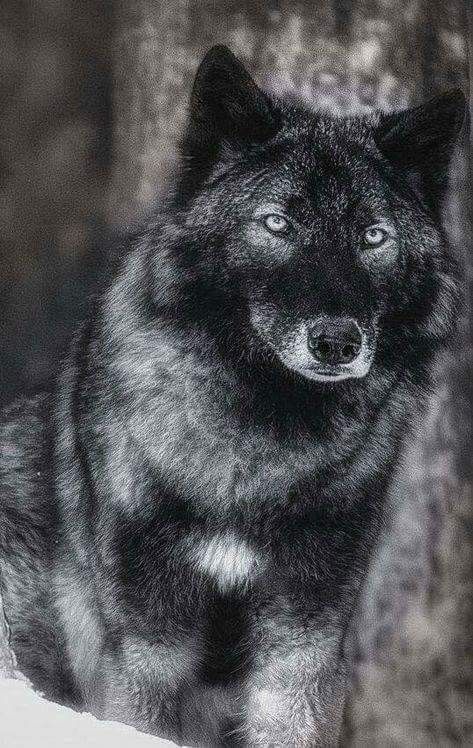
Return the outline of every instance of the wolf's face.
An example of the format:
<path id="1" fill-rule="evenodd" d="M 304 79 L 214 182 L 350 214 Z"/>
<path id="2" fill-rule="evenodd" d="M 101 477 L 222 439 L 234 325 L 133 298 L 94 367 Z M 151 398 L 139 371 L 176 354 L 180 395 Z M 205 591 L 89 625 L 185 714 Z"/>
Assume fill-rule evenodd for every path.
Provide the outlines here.
<path id="1" fill-rule="evenodd" d="M 336 119 L 270 99 L 259 89 L 234 57 L 225 48 L 211 50 L 199 69 L 193 93 L 191 123 L 184 146 L 188 167 L 181 189 L 187 192 L 185 226 L 202 244 L 197 264 L 207 279 L 229 297 L 245 321 L 250 347 L 267 352 L 286 367 L 307 379 L 332 382 L 366 376 L 375 361 L 390 362 L 414 342 L 432 345 L 449 335 L 455 291 L 451 260 L 439 229 L 438 212 L 452 146 L 463 118 L 464 98 L 457 91 L 425 106 L 388 116 Z"/>

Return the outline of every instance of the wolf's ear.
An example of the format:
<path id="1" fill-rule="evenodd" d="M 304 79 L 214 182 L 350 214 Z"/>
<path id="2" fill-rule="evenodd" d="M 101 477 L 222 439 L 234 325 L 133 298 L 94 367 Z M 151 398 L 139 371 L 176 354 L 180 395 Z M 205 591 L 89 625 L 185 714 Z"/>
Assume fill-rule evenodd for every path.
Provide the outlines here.
<path id="1" fill-rule="evenodd" d="M 374 134 L 377 145 L 385 157 L 403 171 L 414 188 L 421 192 L 424 199 L 433 206 L 438 205 L 448 181 L 448 168 L 454 145 L 464 121 L 466 110 L 466 100 L 461 90 L 456 89 L 432 100 L 424 105 L 391 114 L 382 115 Z"/>
<path id="2" fill-rule="evenodd" d="M 271 137 L 278 129 L 278 116 L 268 96 L 259 89 L 244 67 L 226 47 L 218 45 L 210 49 L 198 68 L 190 100 L 190 116 L 186 135 L 183 144 L 183 151 L 189 155 L 201 156 L 208 155 L 223 141 L 237 142 L 247 144 L 263 142 Z"/>

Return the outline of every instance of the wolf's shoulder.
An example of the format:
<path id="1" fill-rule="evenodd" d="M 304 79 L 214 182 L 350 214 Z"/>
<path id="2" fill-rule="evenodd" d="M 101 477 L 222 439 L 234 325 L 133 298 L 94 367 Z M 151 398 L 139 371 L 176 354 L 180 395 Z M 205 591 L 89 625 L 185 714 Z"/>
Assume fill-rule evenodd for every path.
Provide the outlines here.
<path id="1" fill-rule="evenodd" d="M 30 398 L 23 397 L 14 401 L 0 412 L 0 486 L 9 476 L 18 478 L 27 468 L 34 465 L 40 458 L 43 452 L 45 435 L 48 424 L 49 406 L 50 397 L 46 394 L 40 394 Z"/>

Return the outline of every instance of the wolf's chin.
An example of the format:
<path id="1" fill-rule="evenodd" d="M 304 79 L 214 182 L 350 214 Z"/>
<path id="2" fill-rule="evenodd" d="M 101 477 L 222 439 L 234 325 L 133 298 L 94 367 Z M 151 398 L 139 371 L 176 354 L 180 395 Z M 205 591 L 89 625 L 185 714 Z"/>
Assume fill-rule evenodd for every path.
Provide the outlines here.
<path id="1" fill-rule="evenodd" d="M 330 372 L 320 371 L 309 367 L 305 369 L 298 369 L 297 371 L 303 376 L 314 381 L 333 383 L 349 379 L 359 379 L 366 376 L 370 367 L 362 372 L 354 371 L 338 371 Z"/>
<path id="2" fill-rule="evenodd" d="M 334 383 L 350 379 L 363 379 L 370 371 L 373 359 L 372 355 L 368 357 L 362 354 L 351 363 L 332 366 L 319 366 L 315 363 L 310 363 L 298 364 L 294 361 L 289 361 L 279 354 L 280 360 L 285 367 L 305 378 L 313 381 L 329 383 Z"/>

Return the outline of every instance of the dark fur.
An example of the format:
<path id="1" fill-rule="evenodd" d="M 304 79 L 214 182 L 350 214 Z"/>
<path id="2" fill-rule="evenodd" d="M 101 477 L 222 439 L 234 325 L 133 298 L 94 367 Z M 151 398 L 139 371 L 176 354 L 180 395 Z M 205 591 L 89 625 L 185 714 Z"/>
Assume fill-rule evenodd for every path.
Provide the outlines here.
<path id="1" fill-rule="evenodd" d="M 194 87 L 189 126 L 183 142 L 183 166 L 165 208 L 131 243 L 119 270 L 71 346 L 54 394 L 14 405 L 5 415 L 1 432 L 0 513 L 1 577 L 13 644 L 21 667 L 47 696 L 191 745 L 327 746 L 337 741 L 345 688 L 344 638 L 383 518 L 386 492 L 407 431 L 426 396 L 434 354 L 448 342 L 454 324 L 456 295 L 455 267 L 438 220 L 449 158 L 464 113 L 463 95 L 455 92 L 407 113 L 336 119 L 264 95 L 228 51 L 217 47 L 204 59 Z M 367 376 L 331 383 L 316 382 L 287 367 L 281 359 L 300 319 L 315 319 L 323 315 L 348 315 L 369 328 L 376 351 Z M 279 201 L 293 218 L 298 232 L 282 239 L 265 234 L 250 212 L 262 202 Z M 396 247 L 388 253 L 360 249 L 360 231 L 381 213 L 397 228 Z"/>

